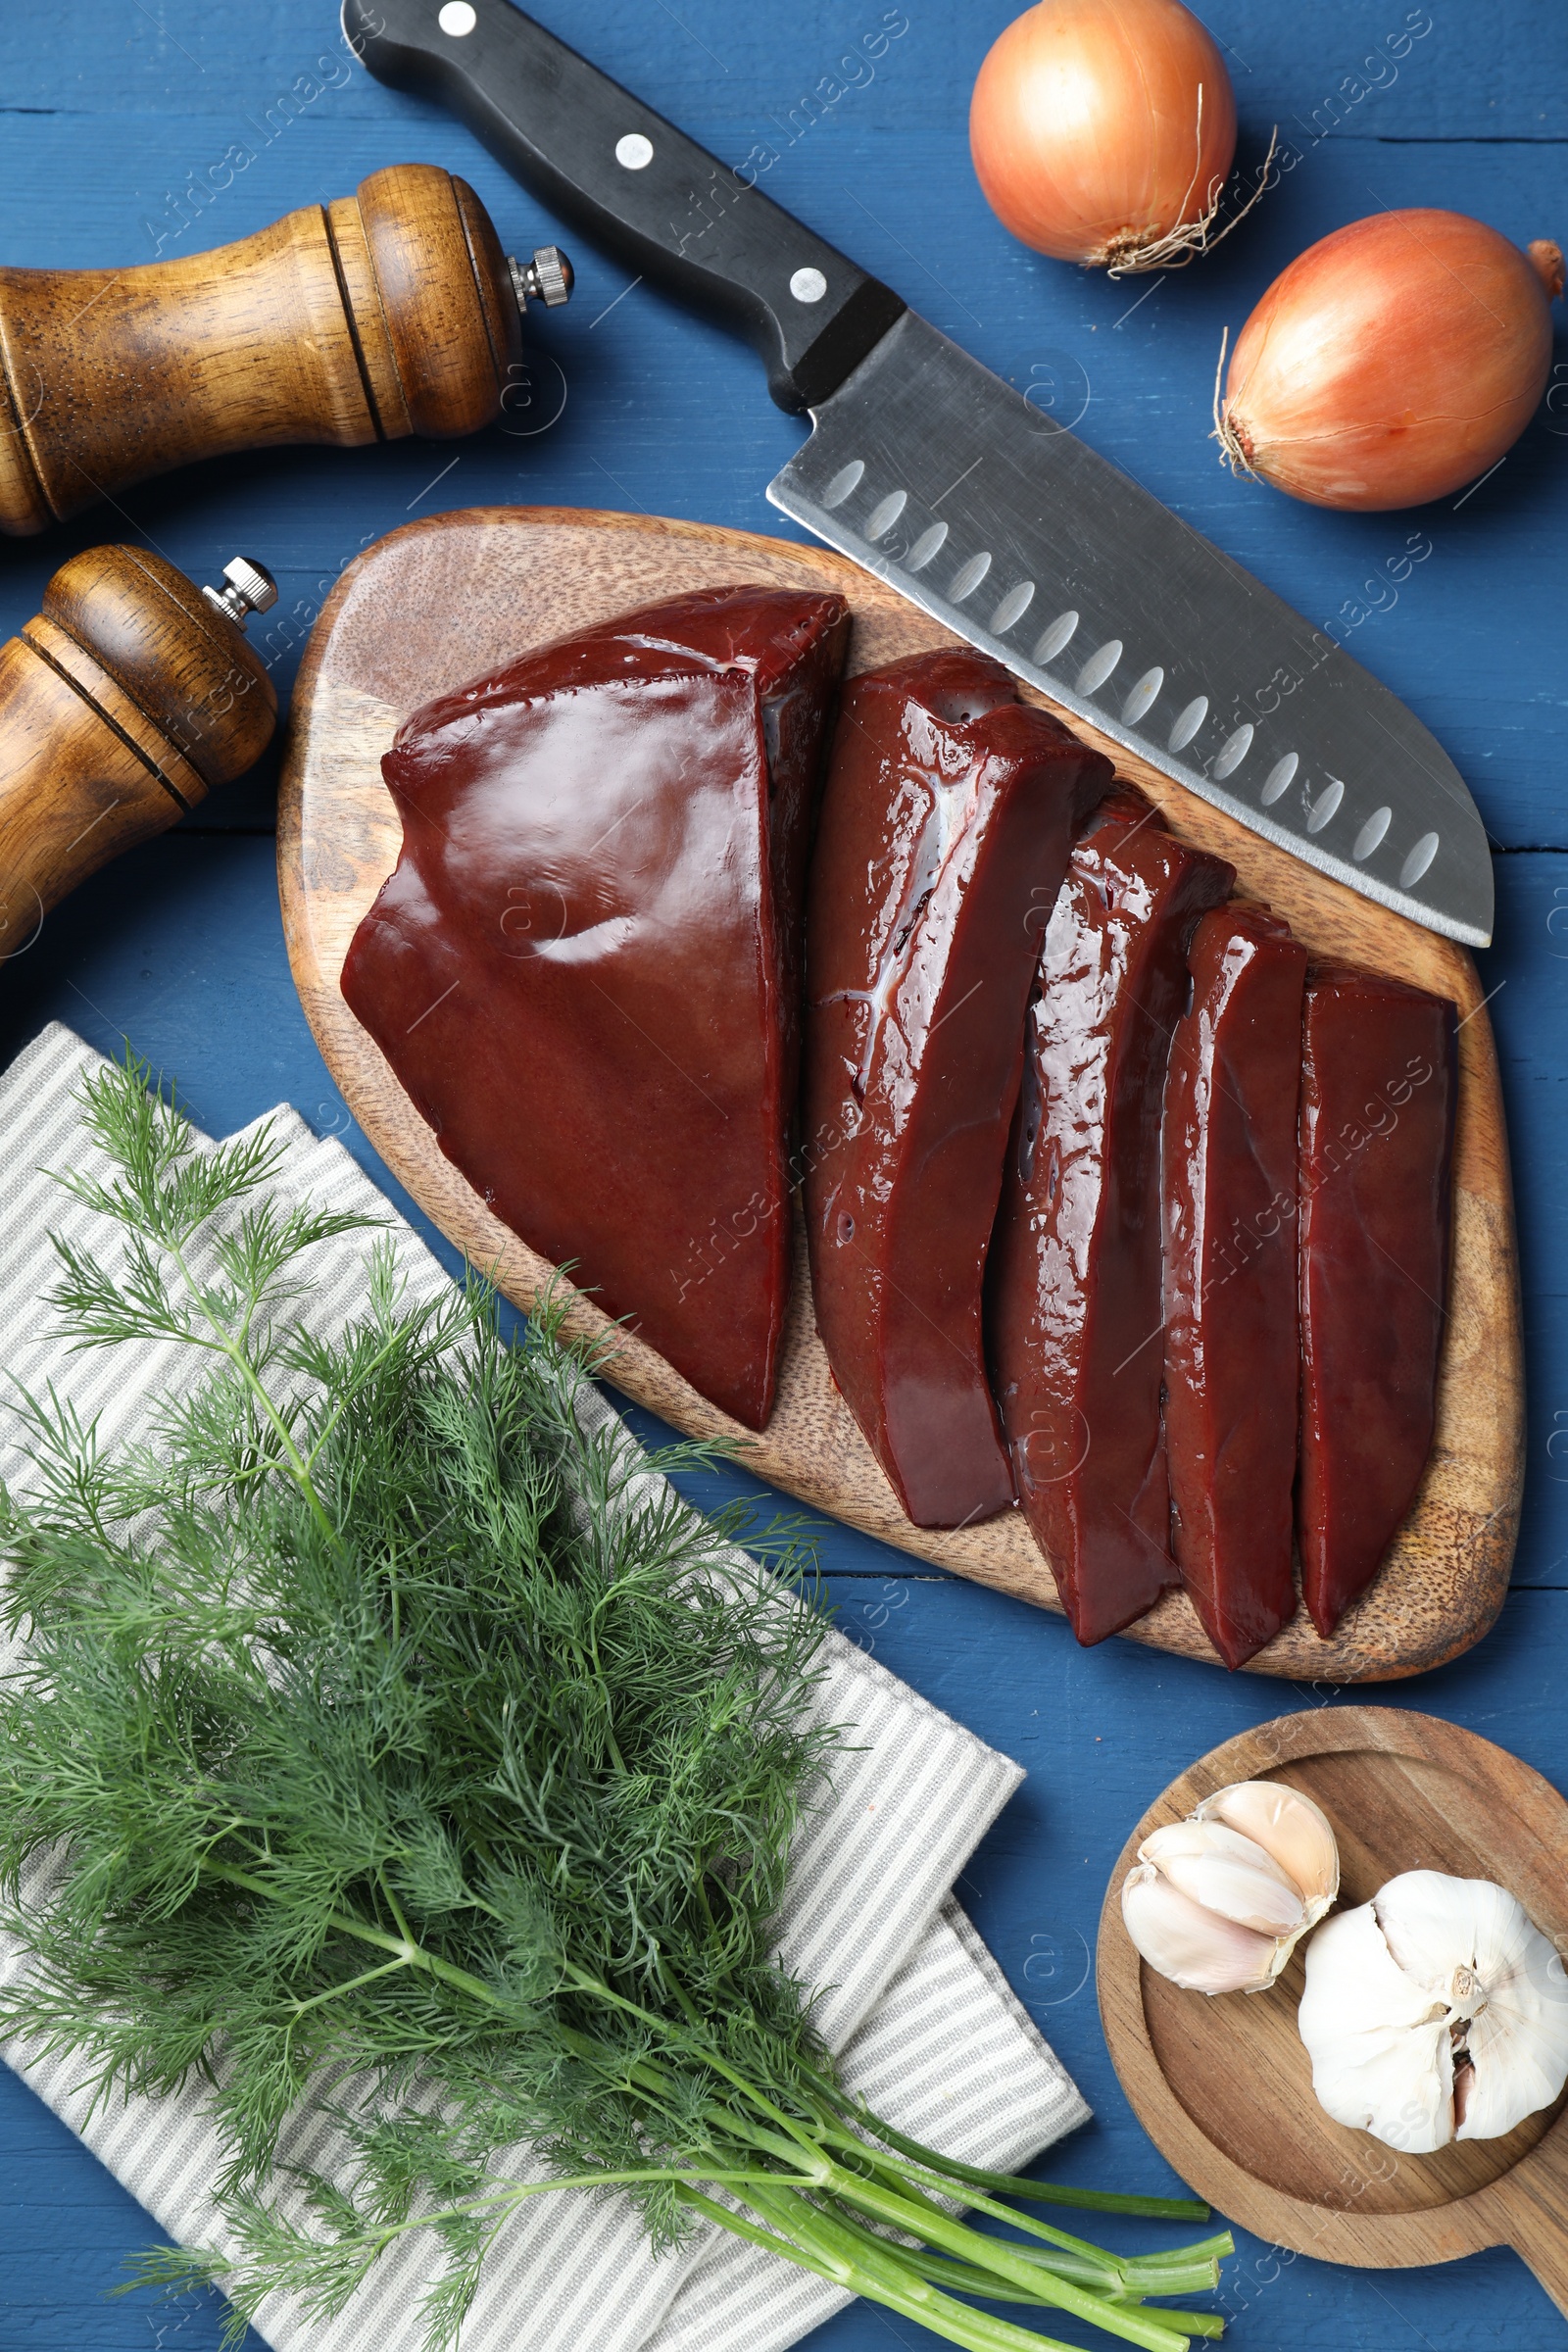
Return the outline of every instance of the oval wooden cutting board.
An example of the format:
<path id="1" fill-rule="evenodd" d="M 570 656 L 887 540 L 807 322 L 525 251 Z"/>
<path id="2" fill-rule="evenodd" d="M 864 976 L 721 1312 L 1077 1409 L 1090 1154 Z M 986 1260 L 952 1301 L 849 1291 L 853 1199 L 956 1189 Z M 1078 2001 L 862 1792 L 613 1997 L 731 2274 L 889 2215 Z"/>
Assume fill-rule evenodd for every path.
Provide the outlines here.
<path id="1" fill-rule="evenodd" d="M 1122 1926 L 1119 1891 L 1141 1842 L 1158 1825 L 1187 1818 L 1203 1797 L 1236 1781 L 1276 1778 L 1311 1795 L 1331 1817 L 1341 1847 L 1341 1909 L 1366 1902 L 1392 1876 L 1420 1867 L 1505 1885 L 1560 1951 L 1568 1950 L 1568 1804 L 1538 1773 L 1494 1744 L 1440 1719 L 1392 1707 L 1329 1706 L 1269 1721 L 1211 1751 L 1168 1788 L 1133 1832 L 1111 1877 L 1102 1916 L 1097 1965 L 1102 2022 L 1121 2084 L 1146 2131 L 1187 2182 L 1223 2215 L 1281 2249 L 1364 2268 L 1408 2267 L 1444 2262 L 1501 2243 L 1515 2247 L 1561 2309 L 1568 2311 L 1568 2093 L 1499 2140 L 1459 2142 L 1429 2156 L 1409 2156 L 1331 2120 L 1317 2104 L 1296 2019 L 1304 1980 L 1304 1946 L 1270 1992 L 1210 1997 L 1179 1990 L 1141 1962 Z"/>
<path id="2" fill-rule="evenodd" d="M 423 701 L 543 642 L 666 595 L 748 582 L 842 592 L 855 612 L 852 671 L 953 639 L 885 585 L 829 552 L 682 521 L 576 510 L 492 509 L 459 512 L 405 526 L 374 546 L 340 578 L 316 627 L 292 701 L 279 811 L 280 884 L 288 953 L 309 1021 L 346 1102 L 381 1157 L 437 1225 L 525 1309 L 555 1270 L 498 1222 L 451 1163 L 341 997 L 338 978 L 353 932 L 397 859 L 402 830 L 378 769 L 398 723 Z M 1162 808 L 1174 832 L 1234 861 L 1242 890 L 1279 908 L 1313 951 L 1379 968 L 1455 999 L 1461 1013 L 1453 1268 L 1433 1457 L 1417 1502 L 1380 1577 L 1327 1643 L 1301 1615 L 1250 1664 L 1252 1672 L 1340 1683 L 1413 1675 L 1455 1656 L 1486 1633 L 1502 1602 L 1516 1535 L 1523 1461 L 1522 1388 L 1514 1223 L 1494 1049 L 1472 959 L 1460 949 L 1365 901 L 1251 834 L 1074 719 Z M 744 1439 L 748 1467 L 801 1500 L 917 1556 L 1054 1610 L 1060 1606 L 1050 1569 L 1017 1511 L 954 1534 L 909 1525 L 834 1387 L 813 1323 L 802 1237 L 797 1278 L 773 1418 L 760 1438 L 738 1430 L 633 1335 L 620 1333 L 613 1381 L 686 1434 Z M 1190 1657 L 1216 1658 L 1185 1595 L 1169 1593 L 1129 1637 Z M 574 1300 L 575 1328 L 604 1340 L 612 1329 L 588 1298 Z"/>

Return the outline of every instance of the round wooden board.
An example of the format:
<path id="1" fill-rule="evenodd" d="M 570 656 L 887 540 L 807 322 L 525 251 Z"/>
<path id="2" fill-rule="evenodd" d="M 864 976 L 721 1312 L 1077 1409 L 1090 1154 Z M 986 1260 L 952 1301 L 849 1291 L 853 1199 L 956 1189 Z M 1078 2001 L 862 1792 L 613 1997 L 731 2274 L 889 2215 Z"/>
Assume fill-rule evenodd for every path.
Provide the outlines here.
<path id="1" fill-rule="evenodd" d="M 1312 1795 L 1333 1821 L 1342 1853 L 1341 1908 L 1365 1902 L 1394 1875 L 1424 1867 L 1506 1885 L 1559 1950 L 1568 1950 L 1568 1805 L 1544 1778 L 1505 1751 L 1453 1725 L 1410 1710 L 1336 1705 L 1277 1718 L 1219 1746 L 1177 1779 L 1137 1825 L 1114 1870 L 1102 1913 L 1097 1967 L 1102 2021 L 1116 2072 L 1141 2124 L 1185 2180 L 1230 2220 L 1284 2249 L 1359 2267 L 1407 2267 L 1443 2262 L 1503 2242 L 1516 2248 L 1562 2310 L 1568 2305 L 1568 2093 L 1500 2140 L 1457 2143 L 1431 2156 L 1407 2156 L 1331 2120 L 1318 2105 L 1296 2021 L 1305 1972 L 1302 1946 L 1270 1992 L 1210 1997 L 1179 1990 L 1141 1962 L 1122 1926 L 1119 1891 L 1141 1842 L 1156 1826 L 1187 1818 L 1203 1797 L 1236 1781 L 1276 1778 Z"/>
<path id="2" fill-rule="evenodd" d="M 580 510 L 481 509 L 435 516 L 392 532 L 344 572 L 317 624 L 292 701 L 279 809 L 280 892 L 292 972 L 324 1059 L 370 1143 L 434 1222 L 525 1309 L 556 1271 L 496 1220 L 449 1161 L 339 991 L 349 940 L 398 857 L 402 829 L 378 770 L 397 725 L 416 705 L 535 645 L 666 595 L 740 581 L 841 591 L 853 608 L 852 671 L 954 639 L 893 591 L 830 552 L 688 522 Z M 1523 1465 L 1523 1404 L 1515 1237 L 1495 1054 L 1474 965 L 1464 951 L 1365 901 L 1251 834 L 1074 719 L 1161 808 L 1175 832 L 1234 861 L 1245 893 L 1273 904 L 1313 951 L 1379 968 L 1456 1000 L 1461 1015 L 1453 1268 L 1433 1457 L 1416 1504 L 1380 1577 L 1327 1643 L 1301 1615 L 1250 1663 L 1250 1672 L 1341 1683 L 1405 1677 L 1451 1659 L 1486 1633 L 1501 1604 L 1515 1542 Z M 813 1322 L 801 1236 L 797 1278 L 773 1418 L 760 1438 L 737 1429 L 632 1334 L 618 1334 L 615 1385 L 687 1434 L 742 1439 L 749 1467 L 791 1494 L 904 1550 L 1049 1608 L 1060 1608 L 1052 1573 L 1017 1511 L 955 1534 L 910 1525 L 834 1388 Z M 1187 1656 L 1216 1660 L 1185 1594 L 1169 1593 L 1129 1637 Z M 589 1298 L 575 1299 L 575 1328 L 603 1340 L 612 1329 Z"/>

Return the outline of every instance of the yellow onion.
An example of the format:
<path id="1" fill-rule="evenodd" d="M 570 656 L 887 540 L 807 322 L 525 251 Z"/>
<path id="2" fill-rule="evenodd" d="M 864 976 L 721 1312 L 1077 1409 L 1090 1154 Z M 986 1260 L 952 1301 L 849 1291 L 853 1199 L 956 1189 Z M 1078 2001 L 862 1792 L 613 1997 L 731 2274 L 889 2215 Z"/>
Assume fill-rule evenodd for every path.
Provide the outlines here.
<path id="1" fill-rule="evenodd" d="M 1377 511 L 1417 505 L 1444 496 L 1488 471 L 1514 443 L 1543 396 L 1552 361 L 1551 302 L 1564 288 L 1564 258 L 1556 245 L 1540 239 L 1523 252 L 1486 224 L 1449 211 L 1416 209 L 1382 213 L 1343 227 L 1307 250 L 1273 282 L 1244 327 L 1231 360 L 1215 432 L 1234 468 L 1256 474 L 1297 499 L 1333 508 Z"/>
<path id="2" fill-rule="evenodd" d="M 1043 0 L 1003 31 L 983 62 L 969 112 L 971 151 L 983 193 L 1004 224 L 1026 244 L 1054 258 L 1123 271 L 1169 267 L 1205 247 L 1236 144 L 1235 97 L 1219 48 L 1201 24 L 1177 0 Z"/>

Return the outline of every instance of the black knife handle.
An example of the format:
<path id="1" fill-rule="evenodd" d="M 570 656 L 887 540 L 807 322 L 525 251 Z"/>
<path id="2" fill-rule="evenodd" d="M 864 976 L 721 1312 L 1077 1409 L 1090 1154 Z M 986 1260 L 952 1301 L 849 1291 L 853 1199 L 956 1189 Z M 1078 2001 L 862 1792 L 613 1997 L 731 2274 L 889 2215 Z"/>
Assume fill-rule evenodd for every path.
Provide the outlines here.
<path id="1" fill-rule="evenodd" d="M 448 105 L 510 170 L 561 215 L 613 251 L 637 273 L 741 325 L 767 362 L 769 390 L 780 408 L 799 413 L 834 391 L 906 308 L 898 296 L 818 238 L 761 193 L 505 0 L 443 8 L 437 0 L 343 0 L 344 34 L 369 71 L 384 82 Z"/>

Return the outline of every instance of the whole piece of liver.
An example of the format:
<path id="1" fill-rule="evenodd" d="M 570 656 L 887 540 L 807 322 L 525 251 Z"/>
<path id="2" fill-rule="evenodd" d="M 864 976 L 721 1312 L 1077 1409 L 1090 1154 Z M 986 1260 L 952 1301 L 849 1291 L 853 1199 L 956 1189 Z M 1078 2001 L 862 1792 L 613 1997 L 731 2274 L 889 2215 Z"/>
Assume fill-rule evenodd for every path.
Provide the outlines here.
<path id="1" fill-rule="evenodd" d="M 414 712 L 382 764 L 405 828 L 399 863 L 357 932 L 343 969 L 342 991 L 456 1165 L 505 1223 L 644 1336 L 702 1395 L 750 1427 L 762 1427 L 770 1411 L 790 1279 L 788 1144 L 798 1084 L 801 906 L 825 719 L 848 641 L 848 608 L 838 596 L 745 588 L 685 595 L 541 650 Z"/>
<path id="2" fill-rule="evenodd" d="M 1452 1140 L 1457 1079 L 1456 1011 L 1449 1001 L 1361 969 L 1329 965 L 1310 974 L 1305 997 L 1298 1186 L 1302 1383 L 1298 1525 L 1304 1600 L 1319 1634 L 1330 1635 L 1347 1606 L 1369 1583 L 1415 1497 L 1433 1444 L 1438 1361 L 1447 1288 Z"/>
<path id="3" fill-rule="evenodd" d="M 1160 1127 L 1171 1031 L 1185 1004 L 1187 941 L 1200 914 L 1228 896 L 1235 874 L 1229 863 L 1174 840 L 1140 794 L 1119 788 L 1077 846 L 1044 939 L 1037 997 L 1030 1008 L 1022 1099 L 1002 1200 L 988 1284 L 993 1369 L 1020 1497 L 1080 1642 L 1095 1642 L 1132 1623 L 1178 1578 L 1169 1549 L 1169 1497 L 1162 1432 Z"/>
<path id="4" fill-rule="evenodd" d="M 1206 1632 L 1228 1665 L 1236 1668 L 1265 1644 L 1297 1609 L 1292 1550 L 1299 1376 L 1297 1253 L 1297 1141 L 1306 953 L 1284 922 L 1260 906 L 1231 903 L 1200 916 L 1188 951 L 1192 1002 L 1173 1031 L 1163 1126 L 1165 1430 L 1174 1557 Z"/>
<path id="5" fill-rule="evenodd" d="M 1012 1480 L 986 1370 L 983 1334 L 984 1270 L 1022 1063 L 1024 1019 L 1042 930 L 1060 887 L 1076 829 L 1109 785 L 1111 765 L 1046 713 L 1020 704 L 1004 669 L 966 648 L 920 655 L 854 679 L 843 696 L 812 869 L 808 917 L 805 1188 L 816 1320 L 837 1383 L 911 1520 L 930 1527 L 971 1523 L 1011 1503 Z"/>

